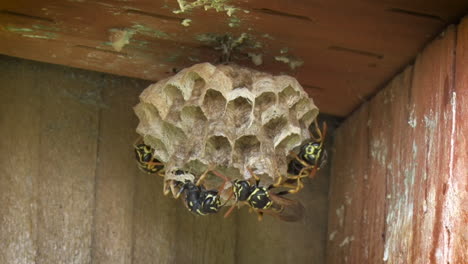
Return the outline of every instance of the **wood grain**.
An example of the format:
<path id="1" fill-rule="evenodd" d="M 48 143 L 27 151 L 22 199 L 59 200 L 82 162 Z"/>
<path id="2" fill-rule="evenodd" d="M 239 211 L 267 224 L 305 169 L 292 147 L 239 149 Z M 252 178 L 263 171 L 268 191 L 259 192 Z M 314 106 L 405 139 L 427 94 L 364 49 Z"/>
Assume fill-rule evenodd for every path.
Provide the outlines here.
<path id="1" fill-rule="evenodd" d="M 367 126 L 367 122 L 369 114 L 369 105 L 365 104 L 341 126 L 337 130 L 335 136 L 331 173 L 329 196 L 327 252 L 326 263 L 343 263 L 347 261 L 352 262 L 361 251 L 360 248 L 362 237 L 363 228 L 368 228 L 362 225 L 361 218 L 366 216 L 364 210 L 366 201 L 363 196 L 365 179 L 372 176 L 367 173 L 368 156 L 369 146 L 368 148 L 369 132 Z"/>
<path id="2" fill-rule="evenodd" d="M 133 212 L 136 178 L 141 176 L 135 165 L 132 143 L 137 139 L 134 130 L 137 124 L 137 119 L 131 110 L 134 105 L 136 105 L 141 88 L 147 86 L 148 82 L 134 80 L 127 78 L 100 76 L 95 82 L 101 90 L 102 101 L 100 105 L 99 116 L 98 161 L 95 186 L 96 190 L 96 205 L 94 211 L 94 226 L 92 252 L 94 262 L 103 264 L 110 263 L 115 264 L 119 263 L 126 264 L 132 263 L 133 235 Z"/>
<path id="3" fill-rule="evenodd" d="M 36 240 L 38 236 L 37 231 L 37 204 L 35 192 L 40 164 L 38 155 L 40 147 L 40 124 L 41 90 L 36 86 L 37 76 L 31 73 L 37 70 L 31 63 L 15 59 L 6 60 L 0 59 L 0 115 L 0 216 L 0 226 L 0 263 L 34 263 L 37 252 Z"/>
<path id="4" fill-rule="evenodd" d="M 233 62 L 277 74 L 283 72 L 298 78 L 323 112 L 335 115 L 346 116 L 376 91 L 406 64 L 413 60 L 418 51 L 446 25 L 452 23 L 468 9 L 468 3 L 462 0 L 438 1 L 383 1 L 350 1 L 343 3 L 336 1 L 297 1 L 292 5 L 287 1 L 230 1 L 229 5 L 241 8 L 230 17 L 225 12 L 205 11 L 202 7 L 182 14 L 173 14 L 179 8 L 176 1 L 145 1 L 141 0 L 126 2 L 106 0 L 98 1 L 34 1 L 28 0 L 14 1 L 10 0 L 0 3 L 0 53 L 30 59 L 151 80 L 160 80 L 180 69 L 204 61 L 216 63 L 221 54 L 214 48 L 219 44 L 206 41 L 206 36 L 221 36 L 228 33 L 235 38 L 246 32 L 251 38 L 242 50 L 234 53 Z M 126 30 L 132 33 L 127 44 L 118 52 L 111 47 L 110 35 L 117 30 Z M 304 61 L 303 66 L 292 70 L 287 64 L 277 60 L 275 56 L 283 56 Z M 247 53 L 263 54 L 263 64 L 257 67 L 252 62 Z M 189 27 L 182 26 L 181 21 L 187 18 L 193 20 Z"/>
<path id="5" fill-rule="evenodd" d="M 448 28 L 426 47 L 418 57 L 414 66 L 409 66 L 393 80 L 367 104 L 351 116 L 337 131 L 335 148 L 337 153 L 334 157 L 330 192 L 329 237 L 327 259 L 329 263 L 342 263 L 348 261 L 355 263 L 466 263 L 466 233 L 457 227 L 466 224 L 466 163 L 462 164 L 466 154 L 465 142 L 463 134 L 464 126 L 460 124 L 465 108 L 464 102 L 466 75 L 466 25 L 464 21 L 457 31 L 454 25 Z M 354 239 L 347 250 L 342 249 L 345 240 L 340 244 L 332 240 L 347 238 L 352 235 Z M 367 172 L 363 180 L 356 185 L 352 176 L 355 171 Z M 363 141 L 354 139 L 355 131 L 367 130 L 368 134 Z M 354 194 L 350 211 L 347 206 L 338 207 L 348 199 L 349 192 Z M 362 145 L 368 146 L 369 152 L 358 152 Z M 340 223 L 345 227 L 339 230 Z"/>
<path id="6" fill-rule="evenodd" d="M 464 263 L 468 262 L 468 232 L 466 228 L 468 224 L 468 183 L 467 179 L 468 171 L 468 155 L 467 151 L 468 147 L 468 123 L 466 122 L 468 114 L 468 18 L 465 18 L 459 26 L 457 36 L 455 83 L 451 98 L 452 116 L 452 129 L 450 130 L 451 138 L 451 162 L 452 167 L 449 167 L 449 173 L 447 181 L 447 196 L 444 205 L 442 224 L 444 225 L 446 234 L 449 235 L 447 258 L 450 263 Z"/>
<path id="7" fill-rule="evenodd" d="M 94 207 L 94 187 L 97 151 L 98 123 L 98 107 L 95 103 L 98 97 L 96 87 L 88 84 L 93 83 L 93 78 L 82 71 L 76 72 L 72 70 L 58 67 L 41 67 L 35 73 L 38 79 L 37 87 L 41 92 L 40 140 L 41 144 L 38 154 L 40 167 L 37 182 L 36 197 L 38 205 L 37 222 L 37 263 L 81 263 L 91 261 L 91 245 Z"/>

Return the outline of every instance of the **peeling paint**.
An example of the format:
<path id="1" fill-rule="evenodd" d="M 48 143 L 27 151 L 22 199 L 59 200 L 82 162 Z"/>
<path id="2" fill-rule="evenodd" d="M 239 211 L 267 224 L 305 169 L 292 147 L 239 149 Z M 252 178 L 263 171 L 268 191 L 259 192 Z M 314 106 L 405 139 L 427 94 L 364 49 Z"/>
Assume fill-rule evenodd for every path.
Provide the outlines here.
<path id="1" fill-rule="evenodd" d="M 56 33 L 43 31 L 41 30 L 36 30 L 29 28 L 24 28 L 9 26 L 8 26 L 4 28 L 10 32 L 22 34 L 21 35 L 21 36 L 30 38 L 43 39 L 56 39 L 58 35 Z M 34 26 L 31 27 L 39 29 L 37 25 L 33 25 Z"/>
<path id="2" fill-rule="evenodd" d="M 251 59 L 253 64 L 257 66 L 261 65 L 263 63 L 263 59 L 262 54 L 248 53 L 248 55 Z"/>
<path id="3" fill-rule="evenodd" d="M 289 52 L 289 48 L 285 47 L 281 49 L 280 52 L 281 54 L 285 54 Z"/>
<path id="4" fill-rule="evenodd" d="M 58 32 L 60 31 L 60 29 L 56 27 L 49 26 L 38 24 L 34 25 L 32 25 L 32 28 L 39 30 L 49 31 L 53 31 Z"/>
<path id="5" fill-rule="evenodd" d="M 347 205 L 351 205 L 352 201 L 352 199 L 346 192 L 345 197 L 345 201 Z"/>
<path id="6" fill-rule="evenodd" d="M 130 28 L 133 30 L 137 33 L 148 36 L 153 37 L 160 39 L 171 39 L 171 37 L 168 33 L 149 27 L 145 25 L 139 24 L 135 24 Z"/>
<path id="7" fill-rule="evenodd" d="M 354 240 L 354 237 L 352 236 L 350 237 L 346 237 L 339 245 L 339 247 L 343 247 L 347 245 Z"/>
<path id="8" fill-rule="evenodd" d="M 329 238 L 330 241 L 333 241 L 337 233 L 337 230 L 334 230 L 334 231 L 330 233 Z"/>
<path id="9" fill-rule="evenodd" d="M 274 56 L 275 60 L 278 61 L 288 64 L 291 69 L 293 70 L 303 65 L 304 63 L 304 61 L 298 58 L 296 58 L 289 56 Z"/>
<path id="10" fill-rule="evenodd" d="M 30 38 L 45 39 L 55 39 L 55 37 L 49 36 L 40 35 L 28 34 L 24 34 L 21 36 Z"/>
<path id="11" fill-rule="evenodd" d="M 213 9 L 217 12 L 225 12 L 227 16 L 231 16 L 236 12 L 241 10 L 243 9 L 226 4 L 231 0 L 198 0 L 191 2 L 184 0 L 177 0 L 178 6 L 179 4 L 179 9 L 173 11 L 173 13 L 178 14 L 186 12 L 196 8 L 202 8 L 206 11 L 212 9 Z"/>
<path id="12" fill-rule="evenodd" d="M 274 40 L 274 38 L 270 35 L 266 33 L 262 35 L 262 37 L 267 39 Z"/>
<path id="13" fill-rule="evenodd" d="M 115 50 L 119 52 L 123 49 L 124 46 L 130 43 L 131 38 L 135 32 L 134 31 L 124 30 L 115 30 L 117 31 L 112 31 L 110 34 L 109 39 L 111 42 L 111 44 L 114 49 Z"/>
<path id="14" fill-rule="evenodd" d="M 238 18 L 234 16 L 235 17 L 231 17 L 229 20 L 228 26 L 232 28 L 235 27 L 239 27 L 241 24 L 241 20 Z"/>
<path id="15" fill-rule="evenodd" d="M 375 159 L 381 166 L 386 167 L 386 163 L 388 152 L 388 146 L 382 142 L 378 139 L 374 139 L 371 143 L 371 157 Z"/>
<path id="16" fill-rule="evenodd" d="M 429 113 L 429 115 L 424 115 L 424 119 L 425 127 L 431 129 L 435 128 L 437 125 L 437 118 L 434 117 L 434 112 L 433 114 L 432 108 Z"/>
<path id="17" fill-rule="evenodd" d="M 336 214 L 338 218 L 339 222 L 339 226 L 342 227 L 343 227 L 344 221 L 344 206 L 343 204 L 340 208 L 336 209 Z"/>
<path id="18" fill-rule="evenodd" d="M 253 36 L 244 32 L 237 37 L 229 34 L 207 33 L 199 34 L 195 36 L 196 40 L 200 41 L 212 46 L 216 49 L 220 49 L 221 50 L 230 48 L 231 50 L 235 48 L 242 50 L 244 48 L 257 49 L 261 47 L 261 43 L 255 41 Z"/>
<path id="19" fill-rule="evenodd" d="M 8 26 L 7 25 L 6 29 L 11 32 L 33 32 L 33 30 L 29 28 L 20 28 Z"/>
<path id="20" fill-rule="evenodd" d="M 404 169 L 403 189 L 399 191 L 393 190 L 400 195 L 394 197 L 391 201 L 389 198 L 389 208 L 386 219 L 387 228 L 386 235 L 386 240 L 384 246 L 384 252 L 383 261 L 388 261 L 392 263 L 400 263 L 408 261 L 407 259 L 400 259 L 400 255 L 396 254 L 399 248 L 410 248 L 413 235 L 412 226 L 413 213 L 412 190 L 414 189 L 415 177 L 417 165 L 416 161 L 418 150 L 416 143 L 413 140 L 413 162 L 410 167 Z"/>
<path id="21" fill-rule="evenodd" d="M 413 128 L 415 128 L 417 125 L 417 121 L 415 115 L 415 107 L 414 104 L 412 108 L 411 108 L 409 117 L 408 124 Z"/>
<path id="22" fill-rule="evenodd" d="M 182 25 L 186 27 L 190 26 L 190 25 L 192 21 L 192 19 L 185 19 L 181 22 L 181 26 Z"/>
<path id="23" fill-rule="evenodd" d="M 130 45 L 135 45 L 142 48 L 146 48 L 149 44 L 149 42 L 148 41 L 138 40 L 130 40 Z"/>

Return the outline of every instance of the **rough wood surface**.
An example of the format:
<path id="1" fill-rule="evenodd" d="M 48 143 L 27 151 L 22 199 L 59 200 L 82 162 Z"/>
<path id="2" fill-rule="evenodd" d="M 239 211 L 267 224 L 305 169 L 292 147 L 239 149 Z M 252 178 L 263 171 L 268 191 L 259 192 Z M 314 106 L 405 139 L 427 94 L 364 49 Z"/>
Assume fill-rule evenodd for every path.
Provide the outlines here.
<path id="1" fill-rule="evenodd" d="M 132 263 L 133 211 L 135 191 L 135 182 L 139 176 L 135 164 L 131 142 L 135 141 L 134 126 L 136 126 L 136 120 L 134 115 L 130 110 L 137 102 L 137 98 L 140 90 L 135 87 L 143 87 L 149 83 L 145 82 L 114 77 L 110 78 L 104 76 L 97 79 L 96 83 L 100 93 L 99 125 L 100 133 L 98 139 L 98 166 L 96 172 L 95 186 L 96 190 L 96 204 L 94 212 L 94 227 L 92 251 L 95 263 L 109 264 L 120 263 L 125 264 Z"/>
<path id="2" fill-rule="evenodd" d="M 451 137 L 450 145 L 453 149 L 451 155 L 453 166 L 449 168 L 449 173 L 447 183 L 447 197 L 444 203 L 443 219 L 442 222 L 446 227 L 445 231 L 450 234 L 450 238 L 447 256 L 448 263 L 468 263 L 468 231 L 467 227 L 468 223 L 468 182 L 467 178 L 468 172 L 468 122 L 466 121 L 468 116 L 468 18 L 465 18 L 458 27 L 455 72 L 455 86 L 451 97 L 452 115 L 453 120 L 452 127 L 450 131 Z"/>
<path id="3" fill-rule="evenodd" d="M 37 89 L 41 90 L 40 105 L 40 149 L 38 154 L 40 166 L 35 195 L 37 203 L 37 238 L 36 242 L 37 250 L 36 263 L 80 263 L 90 261 L 94 205 L 94 182 L 97 152 L 96 144 L 99 131 L 98 122 L 98 108 L 88 101 L 96 91 L 94 87 L 87 83 L 93 80 L 82 74 L 76 73 L 69 69 L 56 68 L 42 69 L 30 74 L 36 74 L 37 82 Z"/>
<path id="4" fill-rule="evenodd" d="M 267 263 L 325 263 L 325 247 L 327 208 L 327 195 L 328 177 L 322 173 L 318 173 L 317 178 L 305 184 L 305 188 L 296 196 L 292 199 L 298 199 L 305 207 L 304 219 L 298 222 L 293 222 L 289 223 L 280 221 L 267 215 L 262 222 L 257 221 L 255 214 L 249 213 L 247 208 L 243 207 L 232 214 L 238 214 L 239 219 L 236 242 L 236 263 L 242 263 L 253 264 L 262 262 Z"/>
<path id="5" fill-rule="evenodd" d="M 412 263 L 442 263 L 447 262 L 447 248 L 449 235 L 442 224 L 443 202 L 446 198 L 447 181 L 451 164 L 450 155 L 452 147 L 450 143 L 452 136 L 451 132 L 452 122 L 452 96 L 455 66 L 454 61 L 456 32 L 455 27 L 450 27 L 438 38 L 431 43 L 416 60 L 411 89 L 410 111 L 414 111 L 414 135 L 412 145 L 414 157 L 413 161 L 416 165 L 414 172 L 409 175 L 413 191 L 413 210 L 412 233 L 413 233 L 411 259 Z"/>
<path id="6" fill-rule="evenodd" d="M 366 217 L 363 213 L 362 208 L 365 201 L 363 196 L 364 180 L 371 175 L 367 175 L 368 139 L 367 118 L 369 114 L 369 107 L 366 103 L 338 129 L 335 134 L 334 149 L 331 172 L 330 186 L 328 218 L 327 259 L 326 263 L 344 263 L 348 261 L 353 264 L 355 256 L 361 252 L 360 247 L 361 240 L 364 239 L 361 232 L 368 227 L 362 224 L 362 218 Z"/>
<path id="7" fill-rule="evenodd" d="M 59 263 L 145 264 L 150 263 L 256 263 L 267 258 L 272 264 L 278 260 L 300 263 L 323 263 L 326 229 L 328 175 L 326 171 L 307 186 L 299 196 L 306 206 L 306 219 L 293 225 L 267 218 L 261 223 L 243 207 L 242 213 L 236 212 L 225 220 L 221 214 L 205 217 L 197 217 L 188 212 L 181 201 L 162 195 L 162 178 L 141 172 L 136 167 L 131 145 L 136 138 L 135 128 L 138 122 L 131 107 L 136 104 L 138 94 L 150 83 L 125 78 L 0 56 L 0 148 L 0 263 L 34 263 L 38 264 Z"/>
<path id="8" fill-rule="evenodd" d="M 0 83 L 0 167 L 0 263 L 34 263 L 37 252 L 37 204 L 35 192 L 38 180 L 40 140 L 39 136 L 40 126 L 40 91 L 35 84 L 37 80 L 36 75 L 29 78 L 24 78 L 24 74 L 31 71 L 29 63 L 24 61 L 20 62 L 16 60 L 11 66 L 7 60 L 0 60 Z"/>
<path id="9" fill-rule="evenodd" d="M 346 116 L 415 56 L 422 46 L 446 25 L 453 22 L 467 10 L 468 2 L 464 0 L 428 1 L 332 1 L 320 0 L 312 2 L 304 0 L 291 3 L 287 0 L 269 1 L 234 0 L 230 1 L 211 1 L 240 9 L 230 16 L 224 12 L 206 11 L 201 7 L 179 15 L 172 12 L 180 8 L 176 0 L 145 1 L 141 0 L 127 1 L 103 0 L 99 1 L 7 0 L 0 3 L 0 53 L 25 58 L 152 80 L 159 80 L 196 62 L 217 62 L 220 52 L 214 49 L 219 43 L 212 42 L 213 38 L 228 34 L 236 38 L 245 33 L 249 35 L 246 47 L 232 57 L 234 62 L 247 66 L 274 73 L 285 72 L 294 75 L 316 100 L 319 108 L 324 112 L 335 115 Z M 255 66 L 248 54 L 262 55 L 262 65 Z M 292 70 L 287 60 L 304 61 L 303 65 Z M 180 24 L 185 19 L 192 19 L 189 27 Z"/>
<path id="10" fill-rule="evenodd" d="M 465 126 L 459 123 L 466 108 L 466 33 L 466 19 L 457 31 L 453 25 L 426 47 L 417 59 L 414 66 L 407 67 L 405 71 L 393 79 L 391 83 L 345 122 L 337 131 L 330 192 L 329 239 L 327 254 L 328 263 L 415 263 L 466 263 L 466 232 L 459 227 L 468 224 L 466 214 L 466 149 L 464 135 Z M 356 186 L 353 180 L 353 171 L 362 171 L 362 163 L 366 166 L 363 187 Z M 362 141 L 354 139 L 355 131 L 368 130 Z M 347 205 L 349 191 L 356 197 Z M 333 241 L 343 236 L 347 238 L 352 235 L 353 239 Z M 358 152 L 366 144 L 369 152 Z M 344 223 L 344 229 L 340 229 L 340 223 Z M 346 233 L 347 227 L 352 233 Z"/>

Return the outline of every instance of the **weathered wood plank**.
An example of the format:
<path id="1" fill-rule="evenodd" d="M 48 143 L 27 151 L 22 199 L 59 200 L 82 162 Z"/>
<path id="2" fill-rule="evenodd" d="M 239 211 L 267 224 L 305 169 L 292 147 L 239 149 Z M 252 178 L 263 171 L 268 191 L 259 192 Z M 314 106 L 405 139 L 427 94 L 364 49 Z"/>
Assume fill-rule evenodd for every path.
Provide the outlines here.
<path id="1" fill-rule="evenodd" d="M 368 227 L 362 225 L 361 220 L 366 202 L 363 196 L 364 188 L 364 184 L 371 175 L 368 175 L 368 162 L 369 148 L 368 143 L 369 133 L 368 128 L 369 104 L 364 104 L 358 111 L 348 118 L 346 122 L 338 128 L 335 135 L 334 150 L 331 173 L 329 197 L 327 256 L 327 263 L 344 263 L 348 261 L 352 263 L 356 256 L 359 252 L 363 238 L 361 231 Z"/>
<path id="2" fill-rule="evenodd" d="M 456 33 L 455 27 L 450 27 L 435 40 L 425 48 L 423 52 L 416 60 L 411 91 L 410 109 L 414 111 L 414 118 L 415 122 L 413 144 L 414 163 L 416 164 L 414 176 L 410 183 L 414 189 L 413 220 L 412 225 L 413 233 L 411 259 L 411 263 L 445 263 L 447 259 L 446 244 L 448 234 L 444 230 L 442 223 L 442 208 L 445 197 L 449 167 L 450 137 L 447 133 L 451 127 L 451 93 L 454 83 L 454 57 Z M 404 151 L 411 151 L 410 146 Z"/>
<path id="3" fill-rule="evenodd" d="M 180 202 L 169 197 L 165 197 L 162 192 L 163 186 L 162 178 L 154 175 L 150 175 L 139 171 L 135 177 L 135 186 L 133 202 L 133 229 L 132 262 L 134 264 L 159 263 L 174 263 L 175 255 L 175 251 L 177 247 L 177 241 L 184 238 L 176 236 L 178 227 L 177 222 L 177 208 L 183 206 Z"/>
<path id="4" fill-rule="evenodd" d="M 343 3 L 335 1 L 297 1 L 292 5 L 287 1 L 229 1 L 228 5 L 241 8 L 229 16 L 225 12 L 217 12 L 212 9 L 206 11 L 201 7 L 178 15 L 172 12 L 180 8 L 177 1 L 150 1 L 136 0 L 129 2 L 105 0 L 100 1 L 9 0 L 0 2 L 0 53 L 25 58 L 153 80 L 165 78 L 174 69 L 180 69 L 199 61 L 216 62 L 220 54 L 214 47 L 220 44 L 210 40 L 228 33 L 237 38 L 243 33 L 249 34 L 249 39 L 232 58 L 236 63 L 275 73 L 285 72 L 294 75 L 303 84 L 309 87 L 308 92 L 317 99 L 317 103 L 322 112 L 344 116 L 348 114 L 404 64 L 410 61 L 425 43 L 448 23 L 452 22 L 466 10 L 468 3 L 463 0 L 429 1 L 408 3 L 403 1 L 352 1 Z M 118 30 L 125 30 L 129 33 L 121 41 L 129 41 L 121 50 L 112 48 L 111 36 Z M 261 66 L 254 66 L 247 53 L 261 54 L 263 59 Z M 284 60 L 304 61 L 303 66 L 292 69 Z M 180 24 L 185 19 L 192 19 L 189 28 Z M 337 98 L 337 92 L 346 94 Z M 356 11 L 362 15 L 355 16 Z"/>
<path id="5" fill-rule="evenodd" d="M 35 200 L 35 186 L 40 165 L 38 156 L 40 141 L 39 137 L 40 125 L 41 90 L 35 84 L 38 80 L 37 69 L 32 63 L 16 59 L 0 56 L 0 112 L 0 228 L 0 263 L 34 263 L 37 250 L 36 245 L 37 234 L 36 225 L 37 204 Z"/>
<path id="6" fill-rule="evenodd" d="M 369 117 L 363 114 L 364 109 L 353 114 L 338 131 L 336 143 L 336 154 L 334 159 L 330 195 L 329 236 L 335 239 L 341 238 L 335 228 L 341 223 L 353 233 L 357 233 L 348 251 L 340 252 L 340 244 L 329 242 L 327 252 L 329 263 L 342 263 L 348 261 L 355 263 L 367 262 L 372 263 L 445 263 L 455 256 L 456 247 L 451 234 L 454 221 L 450 214 L 463 200 L 458 196 L 447 196 L 447 191 L 450 186 L 456 191 L 461 186 L 458 178 L 453 173 L 453 154 L 458 152 L 453 143 L 458 133 L 455 119 L 458 102 L 454 93 L 455 67 L 455 27 L 449 27 L 446 31 L 425 48 L 423 52 L 417 59 L 414 67 L 409 67 L 370 101 L 370 106 L 364 105 L 362 109 L 369 108 Z M 353 210 L 362 213 L 362 217 L 348 212 L 346 207 L 336 215 L 332 213 L 342 201 L 346 200 L 347 192 L 354 192 L 358 201 L 363 202 Z M 363 182 L 364 188 L 358 186 L 345 178 L 343 171 L 350 176 L 353 171 L 361 169 L 362 160 L 368 161 L 368 174 Z M 367 124 L 369 128 L 368 142 L 350 141 L 356 130 L 364 130 Z M 356 151 L 356 146 L 368 143 L 369 153 Z M 460 171 L 467 170 L 459 164 Z M 345 233 L 346 238 L 352 234 Z M 350 155 L 351 148 L 354 155 Z"/>
<path id="7" fill-rule="evenodd" d="M 224 219 L 222 213 L 206 216 L 197 216 L 193 215 L 179 202 L 176 209 L 177 211 L 177 222 L 176 235 L 172 242 L 177 246 L 173 249 L 175 254 L 174 263 L 197 263 L 201 264 L 208 263 L 212 264 L 223 263 L 234 264 L 235 262 L 237 230 L 237 217 L 232 217 L 228 219 Z"/>
<path id="8" fill-rule="evenodd" d="M 96 155 L 98 131 L 98 117 L 99 91 L 94 83 L 96 74 L 42 64 L 38 71 L 37 87 L 41 92 L 41 126 L 39 158 L 40 164 L 36 195 L 38 206 L 37 233 L 37 254 L 36 263 L 89 263 L 91 259 L 91 244 L 94 203 L 94 187 L 96 164 Z"/>
<path id="9" fill-rule="evenodd" d="M 134 216 L 133 220 L 134 228 L 133 263 L 234 263 L 236 231 L 236 219 L 224 219 L 221 214 L 205 216 L 195 216 L 188 211 L 183 204 L 182 199 L 175 200 L 171 197 L 162 195 L 163 182 L 161 177 L 141 173 L 137 176 L 134 203 Z"/>
<path id="10" fill-rule="evenodd" d="M 375 257 L 376 264 L 385 261 L 392 263 L 409 263 L 410 259 L 412 231 L 413 207 L 413 186 L 411 185 L 415 168 L 417 166 L 414 162 L 414 152 L 415 145 L 411 142 L 414 136 L 412 115 L 409 110 L 409 105 L 413 68 L 409 66 L 389 84 L 387 88 L 379 94 L 379 100 L 375 103 L 390 104 L 390 114 L 393 119 L 382 121 L 388 124 L 385 128 L 383 137 L 392 144 L 381 146 L 387 149 L 388 156 L 385 161 L 385 175 L 386 179 L 385 184 L 385 213 L 379 221 L 384 221 L 385 229 L 381 241 L 386 244 L 378 243 L 381 248 L 376 248 L 381 254 Z M 368 244 L 373 246 L 373 238 L 370 233 Z"/>
<path id="11" fill-rule="evenodd" d="M 98 155 L 99 165 L 96 172 L 96 206 L 94 214 L 93 253 L 93 262 L 103 264 L 130 264 L 132 260 L 133 216 L 133 200 L 135 188 L 135 178 L 137 174 L 133 152 L 132 142 L 136 140 L 135 128 L 137 124 L 137 119 L 132 109 L 138 100 L 138 96 L 142 88 L 147 86 L 148 82 L 131 80 L 126 78 L 104 75 L 97 79 L 96 83 L 102 90 L 102 102 L 100 112 Z"/>
<path id="12" fill-rule="evenodd" d="M 442 223 L 448 236 L 449 240 L 443 242 L 448 244 L 447 259 L 449 263 L 468 263 L 468 233 L 467 229 L 468 221 L 468 182 L 467 178 L 468 172 L 468 122 L 466 121 L 468 117 L 468 17 L 466 17 L 458 27 L 456 55 L 455 87 L 451 95 L 451 103 L 447 106 L 452 108 L 452 127 L 445 133 L 450 135 L 450 164 L 447 185 L 446 199 L 444 204 L 443 217 Z"/>

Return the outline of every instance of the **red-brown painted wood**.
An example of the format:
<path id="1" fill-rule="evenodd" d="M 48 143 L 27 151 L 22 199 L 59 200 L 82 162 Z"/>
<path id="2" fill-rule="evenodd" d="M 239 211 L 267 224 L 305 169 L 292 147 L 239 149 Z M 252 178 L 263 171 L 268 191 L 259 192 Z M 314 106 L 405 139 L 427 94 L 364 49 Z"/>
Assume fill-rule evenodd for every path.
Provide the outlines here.
<path id="1" fill-rule="evenodd" d="M 327 254 L 327 263 L 344 263 L 347 261 L 352 262 L 355 255 L 360 252 L 359 245 L 362 239 L 360 233 L 365 226 L 361 225 L 363 204 L 364 204 L 362 193 L 364 188 L 364 182 L 367 175 L 367 161 L 364 157 L 368 157 L 368 138 L 367 117 L 369 114 L 369 106 L 366 104 L 359 109 L 357 113 L 349 118 L 347 122 L 340 127 L 336 134 L 335 141 L 335 149 L 333 156 L 332 178 L 330 183 L 329 204 L 329 216 Z"/>
<path id="2" fill-rule="evenodd" d="M 178 9 L 177 1 L 147 1 L 143 0 L 125 1 L 103 0 L 99 1 L 17 0 L 8 0 L 0 2 L 0 53 L 13 56 L 151 80 L 159 80 L 173 74 L 173 69 L 178 70 L 200 61 L 216 62 L 220 54 L 213 44 L 203 41 L 204 34 L 230 34 L 236 38 L 246 32 L 250 38 L 244 49 L 234 54 L 233 62 L 277 74 L 282 72 L 295 76 L 315 100 L 322 112 L 342 116 L 346 116 L 415 56 L 422 46 L 446 25 L 462 15 L 468 8 L 466 0 L 432 1 L 358 1 L 336 1 L 320 0 L 313 3 L 303 0 L 292 3 L 286 0 L 266 1 L 231 0 L 228 4 L 243 9 L 236 12 L 230 18 L 225 12 L 205 11 L 201 8 L 182 14 L 175 14 L 171 11 Z M 123 28 L 134 33 L 120 52 L 112 48 L 110 40 L 112 33 Z M 275 60 L 275 56 L 296 57 L 304 62 L 303 66 L 293 70 L 286 64 Z M 257 67 L 249 60 L 248 53 L 263 54 L 263 64 Z M 181 21 L 186 18 L 193 19 L 189 27 L 182 26 Z"/>
<path id="3" fill-rule="evenodd" d="M 413 212 L 412 231 L 413 235 L 411 257 L 411 263 L 444 263 L 446 259 L 446 246 L 448 237 L 444 227 L 441 222 L 443 202 L 445 199 L 450 160 L 449 159 L 450 147 L 451 113 L 452 109 L 451 102 L 454 74 L 454 57 L 456 33 L 455 27 L 451 27 L 431 43 L 418 58 L 415 64 L 411 92 L 410 111 L 414 111 L 414 129 L 413 148 L 415 171 L 411 176 L 410 181 L 413 185 Z"/>
<path id="4" fill-rule="evenodd" d="M 466 226 L 467 222 L 467 164 L 466 137 L 467 127 L 462 120 L 467 118 L 468 62 L 468 19 L 457 28 L 451 26 L 425 48 L 414 64 L 393 79 L 388 86 L 348 119 L 337 131 L 330 190 L 329 239 L 327 253 L 328 263 L 467 263 Z M 355 172 L 363 173 L 362 177 L 356 181 Z M 359 151 L 367 147 L 369 151 Z"/>
<path id="5" fill-rule="evenodd" d="M 444 205 L 442 224 L 446 227 L 446 231 L 449 235 L 447 258 L 450 263 L 468 263 L 468 157 L 468 72 L 468 18 L 465 18 L 458 28 L 457 40 L 456 59 L 456 74 L 454 90 L 452 96 L 452 116 L 454 123 L 450 131 L 451 139 L 450 144 L 453 148 L 453 152 L 450 153 L 452 163 L 450 164 L 447 185 L 446 199 Z"/>

